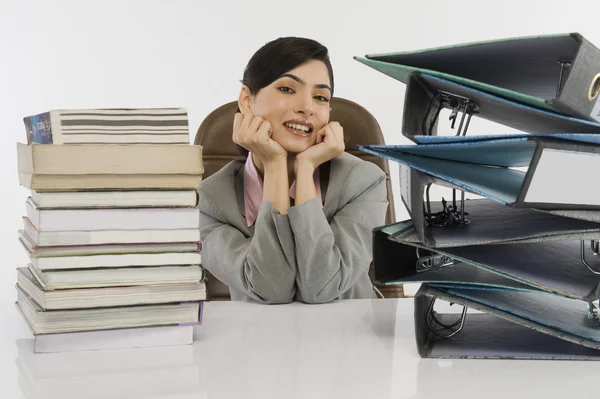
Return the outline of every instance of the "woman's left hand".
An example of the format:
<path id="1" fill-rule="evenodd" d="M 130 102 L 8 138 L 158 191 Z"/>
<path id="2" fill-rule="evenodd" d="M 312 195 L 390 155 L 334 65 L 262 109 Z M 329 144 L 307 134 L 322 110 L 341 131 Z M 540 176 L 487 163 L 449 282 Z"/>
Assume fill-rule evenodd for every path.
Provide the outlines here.
<path id="1" fill-rule="evenodd" d="M 315 169 L 324 163 L 342 154 L 345 149 L 343 130 L 342 126 L 337 122 L 334 121 L 323 127 L 317 134 L 316 143 L 301 153 L 297 154 L 295 163 L 297 167 L 300 163 L 309 165 L 311 168 Z"/>

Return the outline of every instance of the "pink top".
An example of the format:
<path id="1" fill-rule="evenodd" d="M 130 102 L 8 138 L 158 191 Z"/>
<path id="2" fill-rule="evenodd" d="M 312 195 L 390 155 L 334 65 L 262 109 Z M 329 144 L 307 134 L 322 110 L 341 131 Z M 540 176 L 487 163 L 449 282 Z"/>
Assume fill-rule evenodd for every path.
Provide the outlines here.
<path id="1" fill-rule="evenodd" d="M 248 153 L 244 169 L 244 202 L 246 222 L 249 228 L 255 221 L 260 207 L 263 201 L 263 182 L 261 177 L 252 160 L 252 153 Z M 319 167 L 318 169 L 317 167 L 313 176 L 317 196 L 322 204 L 320 185 Z M 295 199 L 295 188 L 296 184 L 294 180 L 289 191 L 290 197 Z"/>

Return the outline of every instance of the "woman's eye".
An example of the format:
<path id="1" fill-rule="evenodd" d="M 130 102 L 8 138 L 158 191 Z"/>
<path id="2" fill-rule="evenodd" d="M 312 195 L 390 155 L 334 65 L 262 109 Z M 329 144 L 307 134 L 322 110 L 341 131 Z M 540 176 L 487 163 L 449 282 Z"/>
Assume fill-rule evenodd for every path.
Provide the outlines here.
<path id="1" fill-rule="evenodd" d="M 327 97 L 323 96 L 315 96 L 314 98 L 320 101 L 329 102 L 329 99 Z"/>
<path id="2" fill-rule="evenodd" d="M 283 92 L 289 93 L 293 93 L 295 91 L 289 87 L 279 87 L 278 89 Z"/>

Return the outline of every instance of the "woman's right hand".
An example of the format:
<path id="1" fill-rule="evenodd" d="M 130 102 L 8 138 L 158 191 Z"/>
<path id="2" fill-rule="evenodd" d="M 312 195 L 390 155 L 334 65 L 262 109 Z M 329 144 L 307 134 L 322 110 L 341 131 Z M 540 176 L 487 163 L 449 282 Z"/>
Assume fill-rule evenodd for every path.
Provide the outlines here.
<path id="1" fill-rule="evenodd" d="M 235 113 L 233 131 L 233 142 L 243 147 L 254 154 L 261 160 L 263 164 L 266 164 L 287 158 L 287 151 L 278 143 L 271 138 L 271 126 L 269 122 L 261 117 L 250 113 L 246 114 L 239 113 Z"/>

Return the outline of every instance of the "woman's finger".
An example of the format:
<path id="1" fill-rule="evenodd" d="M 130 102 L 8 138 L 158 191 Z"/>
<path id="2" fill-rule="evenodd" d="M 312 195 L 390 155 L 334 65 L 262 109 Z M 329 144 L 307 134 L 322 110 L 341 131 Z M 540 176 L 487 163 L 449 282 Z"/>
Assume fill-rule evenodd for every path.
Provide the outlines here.
<path id="1" fill-rule="evenodd" d="M 268 120 L 262 120 L 260 125 L 257 130 L 255 138 L 257 142 L 266 143 L 270 139 L 271 135 L 271 126 Z"/>
<path id="2" fill-rule="evenodd" d="M 238 112 L 234 115 L 233 130 L 233 142 L 239 144 L 239 137 L 241 125 L 243 119 L 243 115 L 239 112 Z"/>

